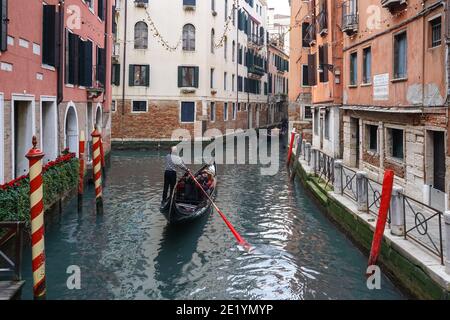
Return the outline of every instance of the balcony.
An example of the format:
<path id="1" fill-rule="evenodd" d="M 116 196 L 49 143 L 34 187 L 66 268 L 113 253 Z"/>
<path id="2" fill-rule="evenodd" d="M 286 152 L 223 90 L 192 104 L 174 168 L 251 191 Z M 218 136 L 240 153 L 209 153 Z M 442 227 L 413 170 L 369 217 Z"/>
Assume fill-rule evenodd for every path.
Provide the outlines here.
<path id="1" fill-rule="evenodd" d="M 386 8 L 392 12 L 394 12 L 398 10 L 399 9 L 403 9 L 407 4 L 407 0 L 381 0 L 381 4 L 383 8 Z"/>
<path id="2" fill-rule="evenodd" d="M 328 17 L 327 10 L 324 10 L 320 12 L 318 17 L 319 33 L 321 36 L 325 36 L 328 32 Z"/>
<path id="3" fill-rule="evenodd" d="M 134 2 L 136 7 L 146 8 L 148 5 L 148 0 L 135 0 Z"/>
<path id="4" fill-rule="evenodd" d="M 252 75 L 257 77 L 261 77 L 265 75 L 266 71 L 265 71 L 264 67 L 254 64 L 248 66 L 248 73 Z"/>
<path id="5" fill-rule="evenodd" d="M 310 46 L 314 46 L 316 43 L 316 28 L 314 23 L 307 28 L 306 33 L 305 40 Z"/>
<path id="6" fill-rule="evenodd" d="M 253 35 L 248 35 L 248 42 L 255 45 L 260 46 L 264 46 L 264 36 L 259 36 L 255 34 L 251 34 Z"/>
<path id="7" fill-rule="evenodd" d="M 349 35 L 349 36 L 355 34 L 358 30 L 358 16 L 356 6 L 356 2 L 355 0 L 351 0 L 344 3 L 343 2 L 342 9 L 342 31 Z"/>

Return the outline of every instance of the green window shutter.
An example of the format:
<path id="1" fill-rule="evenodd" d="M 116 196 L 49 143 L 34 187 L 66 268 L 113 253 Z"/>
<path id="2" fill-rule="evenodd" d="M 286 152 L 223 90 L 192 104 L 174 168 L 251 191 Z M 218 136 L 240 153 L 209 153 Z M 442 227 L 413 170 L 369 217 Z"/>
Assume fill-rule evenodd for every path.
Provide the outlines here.
<path id="1" fill-rule="evenodd" d="M 145 65 L 146 71 L 146 76 L 145 83 L 148 88 L 150 85 L 150 67 L 148 64 L 146 67 Z"/>
<path id="2" fill-rule="evenodd" d="M 129 86 L 134 86 L 134 65 L 129 65 Z"/>
<path id="3" fill-rule="evenodd" d="M 197 88 L 199 87 L 199 67 L 195 67 L 194 70 L 194 87 Z"/>
<path id="4" fill-rule="evenodd" d="M 182 68 L 184 67 L 179 66 L 178 69 L 178 87 L 181 88 L 182 86 Z"/>

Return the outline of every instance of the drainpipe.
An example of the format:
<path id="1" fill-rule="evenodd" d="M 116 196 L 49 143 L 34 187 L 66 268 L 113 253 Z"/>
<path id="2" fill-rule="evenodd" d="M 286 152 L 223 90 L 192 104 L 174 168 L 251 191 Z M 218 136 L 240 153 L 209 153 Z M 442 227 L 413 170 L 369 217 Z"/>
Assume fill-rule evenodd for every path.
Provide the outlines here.
<path id="1" fill-rule="evenodd" d="M 125 106 L 126 86 L 126 69 L 127 71 L 126 64 L 126 59 L 127 39 L 127 14 L 128 0 L 125 0 L 125 8 L 124 13 L 125 17 L 124 18 L 124 38 L 123 59 L 123 64 L 122 85 L 122 116 L 126 115 L 125 114 Z M 120 121 L 123 121 L 123 117 L 122 120 Z"/>
<path id="2" fill-rule="evenodd" d="M 65 32 L 64 17 L 65 11 L 64 0 L 59 0 L 59 35 L 58 44 L 59 56 L 57 68 L 57 104 L 59 105 L 63 100 L 63 85 L 64 79 L 63 68 L 64 62 L 63 64 L 64 58 L 64 38 Z"/>

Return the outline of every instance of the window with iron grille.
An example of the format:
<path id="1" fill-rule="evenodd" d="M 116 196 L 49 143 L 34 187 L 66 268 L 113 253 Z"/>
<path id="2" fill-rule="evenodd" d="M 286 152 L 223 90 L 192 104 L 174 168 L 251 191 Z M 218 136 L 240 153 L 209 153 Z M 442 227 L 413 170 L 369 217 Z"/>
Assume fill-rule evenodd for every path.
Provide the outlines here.
<path id="1" fill-rule="evenodd" d="M 435 47 L 441 45 L 442 38 L 441 25 L 441 16 L 430 21 L 431 35 L 431 47 Z"/>
<path id="2" fill-rule="evenodd" d="M 377 152 L 378 150 L 378 126 L 374 125 L 367 125 L 366 134 L 368 135 L 367 140 L 367 144 L 368 150 L 372 151 L 373 152 Z"/>
<path id="3" fill-rule="evenodd" d="M 141 21 L 140 21 L 135 24 L 134 31 L 134 48 L 137 49 L 147 49 L 148 47 L 148 27 L 146 23 Z"/>
<path id="4" fill-rule="evenodd" d="M 311 106 L 305 106 L 304 109 L 304 119 L 311 119 L 313 118 Z"/>
<path id="5" fill-rule="evenodd" d="M 195 27 L 191 24 L 186 24 L 183 28 L 183 34 L 182 32 L 183 38 L 183 50 L 186 51 L 195 51 Z"/>

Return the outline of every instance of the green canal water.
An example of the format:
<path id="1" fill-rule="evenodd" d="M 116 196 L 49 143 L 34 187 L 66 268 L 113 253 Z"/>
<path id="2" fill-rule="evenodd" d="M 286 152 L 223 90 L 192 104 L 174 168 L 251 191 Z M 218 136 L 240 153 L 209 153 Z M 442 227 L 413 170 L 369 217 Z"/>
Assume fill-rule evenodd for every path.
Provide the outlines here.
<path id="1" fill-rule="evenodd" d="M 48 218 L 46 230 L 47 278 L 47 298 L 52 299 L 401 299 L 406 298 L 387 277 L 382 277 L 380 290 L 371 291 L 366 288 L 365 270 L 367 259 L 332 223 L 327 220 L 299 183 L 291 183 L 284 166 L 277 176 L 261 176 L 258 165 L 223 165 L 218 167 L 219 183 L 217 203 L 244 238 L 256 248 L 252 253 L 243 252 L 237 247 L 233 237 L 217 213 L 184 227 L 169 227 L 159 210 L 163 182 L 164 152 L 130 152 L 118 151 L 113 153 L 104 191 L 104 215 L 96 216 L 93 187 L 86 190 L 83 212 L 78 213 L 76 198 L 64 207 L 61 213 Z M 26 282 L 22 297 L 32 299 L 31 252 L 28 248 L 24 253 L 23 272 Z M 81 290 L 67 289 L 67 267 L 77 265 L 81 271 Z"/>

